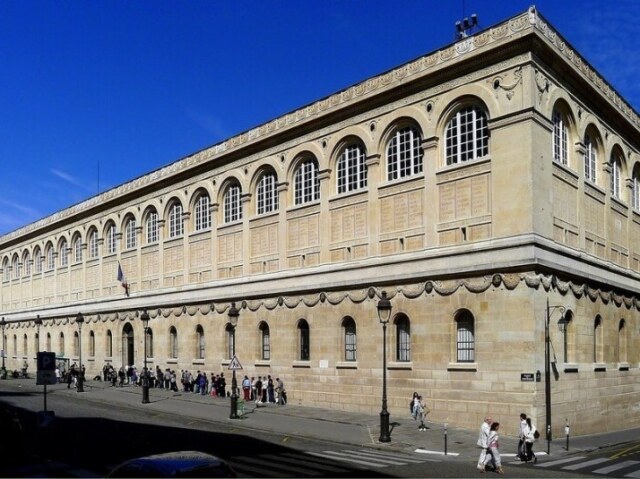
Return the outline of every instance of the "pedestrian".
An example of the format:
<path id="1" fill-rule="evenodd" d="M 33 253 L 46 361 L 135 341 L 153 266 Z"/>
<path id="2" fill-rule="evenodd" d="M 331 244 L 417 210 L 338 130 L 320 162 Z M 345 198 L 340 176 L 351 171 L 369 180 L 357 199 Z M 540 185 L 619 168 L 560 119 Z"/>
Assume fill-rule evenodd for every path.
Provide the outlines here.
<path id="1" fill-rule="evenodd" d="M 251 392 L 251 382 L 246 374 L 242 382 L 242 386 L 244 398 L 245 402 L 250 400 Z"/>
<path id="2" fill-rule="evenodd" d="M 267 384 L 267 390 L 268 402 L 271 403 L 275 404 L 276 403 L 275 394 L 275 388 L 273 380 L 271 376 L 269 374 Z"/>
<path id="3" fill-rule="evenodd" d="M 285 405 L 287 401 L 286 398 L 286 393 L 283 382 L 279 377 L 275 379 L 277 380 L 276 381 L 276 382 L 277 404 L 281 405 Z"/>
<path id="4" fill-rule="evenodd" d="M 478 461 L 477 467 L 481 472 L 485 472 L 485 461 L 488 444 L 488 439 L 490 431 L 490 426 L 492 423 L 492 419 L 490 416 L 486 416 L 480 428 L 479 437 L 477 442 L 477 446 L 481 449 Z"/>
<path id="5" fill-rule="evenodd" d="M 262 403 L 262 381 L 261 376 L 258 376 L 258 378 L 256 381 L 255 386 L 256 390 L 255 401 L 257 406 Z"/>
<path id="6" fill-rule="evenodd" d="M 418 419 L 417 418 L 417 409 L 419 405 L 419 398 L 418 400 L 419 395 L 415 390 L 410 401 L 409 408 L 410 406 L 410 412 L 414 420 Z"/>
<path id="7" fill-rule="evenodd" d="M 526 423 L 527 415 L 524 413 L 520 413 L 520 420 L 518 438 L 519 439 L 517 452 L 517 456 L 520 461 L 524 461 L 526 457 L 526 453 L 525 438 L 524 432 L 527 426 L 527 421 Z"/>
<path id="8" fill-rule="evenodd" d="M 491 423 L 489 435 L 487 441 L 487 452 L 484 463 L 485 471 L 487 464 L 492 463 L 493 470 L 502 475 L 504 472 L 501 465 L 501 459 L 499 451 L 499 438 L 498 434 L 499 426 L 498 422 Z M 484 473 L 484 470 L 480 471 Z"/>
<path id="9" fill-rule="evenodd" d="M 61 373 L 59 368 L 57 366 L 55 369 L 56 384 L 61 382 Z"/>
<path id="10" fill-rule="evenodd" d="M 526 420 L 526 427 L 524 431 L 525 445 L 526 449 L 525 462 L 529 462 L 533 459 L 534 463 L 538 462 L 537 461 L 537 457 L 533 451 L 533 445 L 535 441 L 539 436 L 539 433 L 531 421 L 531 418 L 527 417 Z"/>
<path id="11" fill-rule="evenodd" d="M 426 406 L 421 395 L 417 395 L 416 415 L 416 419 L 419 419 L 420 421 L 418 428 L 419 431 L 426 431 L 427 427 L 424 422 L 424 417 L 428 414 L 429 410 Z"/>

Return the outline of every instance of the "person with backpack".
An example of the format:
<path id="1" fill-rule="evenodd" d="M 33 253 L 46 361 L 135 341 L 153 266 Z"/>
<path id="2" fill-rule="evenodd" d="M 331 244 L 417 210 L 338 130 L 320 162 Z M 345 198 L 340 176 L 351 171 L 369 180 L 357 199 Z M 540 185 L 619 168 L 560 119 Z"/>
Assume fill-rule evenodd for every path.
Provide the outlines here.
<path id="1" fill-rule="evenodd" d="M 525 461 L 526 462 L 533 460 L 534 464 L 537 462 L 537 458 L 532 448 L 534 443 L 539 437 L 540 434 L 532 423 L 530 417 L 526 417 L 526 426 L 524 430 L 524 436 L 526 452 Z"/>

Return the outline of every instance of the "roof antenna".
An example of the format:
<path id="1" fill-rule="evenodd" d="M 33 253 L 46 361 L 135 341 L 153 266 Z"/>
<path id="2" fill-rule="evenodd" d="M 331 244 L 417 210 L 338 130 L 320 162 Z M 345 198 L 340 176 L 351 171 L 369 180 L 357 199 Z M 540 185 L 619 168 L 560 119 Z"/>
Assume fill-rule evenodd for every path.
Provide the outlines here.
<path id="1" fill-rule="evenodd" d="M 471 34 L 473 30 L 478 24 L 478 19 L 477 14 L 473 13 L 470 18 L 465 18 L 461 21 L 456 21 L 455 25 L 456 29 L 455 35 L 455 39 L 458 40 L 466 38 Z"/>

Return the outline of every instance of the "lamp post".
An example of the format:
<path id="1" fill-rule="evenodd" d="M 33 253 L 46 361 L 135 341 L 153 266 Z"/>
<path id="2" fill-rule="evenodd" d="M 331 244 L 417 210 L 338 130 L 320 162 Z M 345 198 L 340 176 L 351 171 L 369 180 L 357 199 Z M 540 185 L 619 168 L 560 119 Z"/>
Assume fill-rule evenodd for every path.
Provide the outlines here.
<path id="1" fill-rule="evenodd" d="M 236 307 L 235 302 L 232 302 L 228 314 L 229 319 L 232 329 L 232 361 L 235 357 L 235 331 L 238 321 L 239 315 L 239 311 Z M 237 385 L 236 372 L 235 367 L 232 371 L 232 385 L 231 404 L 231 408 L 230 419 L 239 419 L 237 412 L 237 400 L 238 402 Z"/>
<path id="2" fill-rule="evenodd" d="M 6 338 L 5 333 L 6 321 L 4 317 L 0 320 L 0 324 L 2 331 L 2 368 L 0 372 L 0 379 L 6 379 L 7 377 L 5 365 L 6 345 Z"/>
<path id="3" fill-rule="evenodd" d="M 391 316 L 392 307 L 387 295 L 386 291 L 381 291 L 381 298 L 378 302 L 377 307 L 378 318 L 383 327 L 383 384 L 382 407 L 380 414 L 380 433 L 379 442 L 390 442 L 389 417 L 389 413 L 387 407 L 387 395 L 386 374 L 387 370 L 386 363 L 386 328 Z"/>
<path id="4" fill-rule="evenodd" d="M 37 330 L 36 334 L 37 342 L 36 346 L 37 348 L 37 352 L 40 352 L 40 327 L 42 326 L 43 322 L 39 315 L 38 314 L 34 322 Z"/>
<path id="5" fill-rule="evenodd" d="M 77 314 L 76 321 L 77 326 L 78 324 L 79 341 L 78 339 L 79 361 L 80 365 L 79 366 L 79 370 L 77 384 L 77 392 L 79 393 L 84 392 L 83 386 L 84 378 L 84 373 L 82 363 L 82 335 L 81 337 L 82 326 L 84 322 L 84 318 L 81 312 Z"/>
<path id="6" fill-rule="evenodd" d="M 556 309 L 560 310 L 562 315 L 561 322 L 564 317 L 565 306 L 550 306 L 548 297 L 547 299 L 545 325 L 545 395 L 546 417 L 546 426 L 547 454 L 550 454 L 550 444 L 552 440 L 551 390 L 550 365 L 550 340 L 549 329 L 550 317 Z"/>
<path id="7" fill-rule="evenodd" d="M 142 403 L 147 404 L 150 402 L 149 397 L 149 375 L 147 365 L 147 339 L 148 325 L 150 317 L 145 308 L 140 317 L 143 322 L 144 328 L 144 363 L 142 379 Z"/>

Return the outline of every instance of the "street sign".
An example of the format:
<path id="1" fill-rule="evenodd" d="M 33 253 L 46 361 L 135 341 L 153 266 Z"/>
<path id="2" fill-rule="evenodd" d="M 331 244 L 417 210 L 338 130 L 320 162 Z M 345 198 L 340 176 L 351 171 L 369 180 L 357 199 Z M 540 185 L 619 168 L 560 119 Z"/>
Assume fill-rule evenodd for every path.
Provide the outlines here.
<path id="1" fill-rule="evenodd" d="M 229 364 L 228 370 L 242 370 L 243 368 L 238 359 L 235 355 Z"/>
<path id="2" fill-rule="evenodd" d="M 52 385 L 57 383 L 54 371 L 37 370 L 37 376 L 36 385 Z"/>
<path id="3" fill-rule="evenodd" d="M 524 382 L 533 382 L 534 380 L 534 374 L 532 373 L 521 373 L 521 381 Z"/>
<path id="4" fill-rule="evenodd" d="M 55 357 L 55 353 L 51 352 L 37 352 L 37 376 L 36 385 L 49 385 L 56 384 L 55 370 L 56 366 Z"/>

